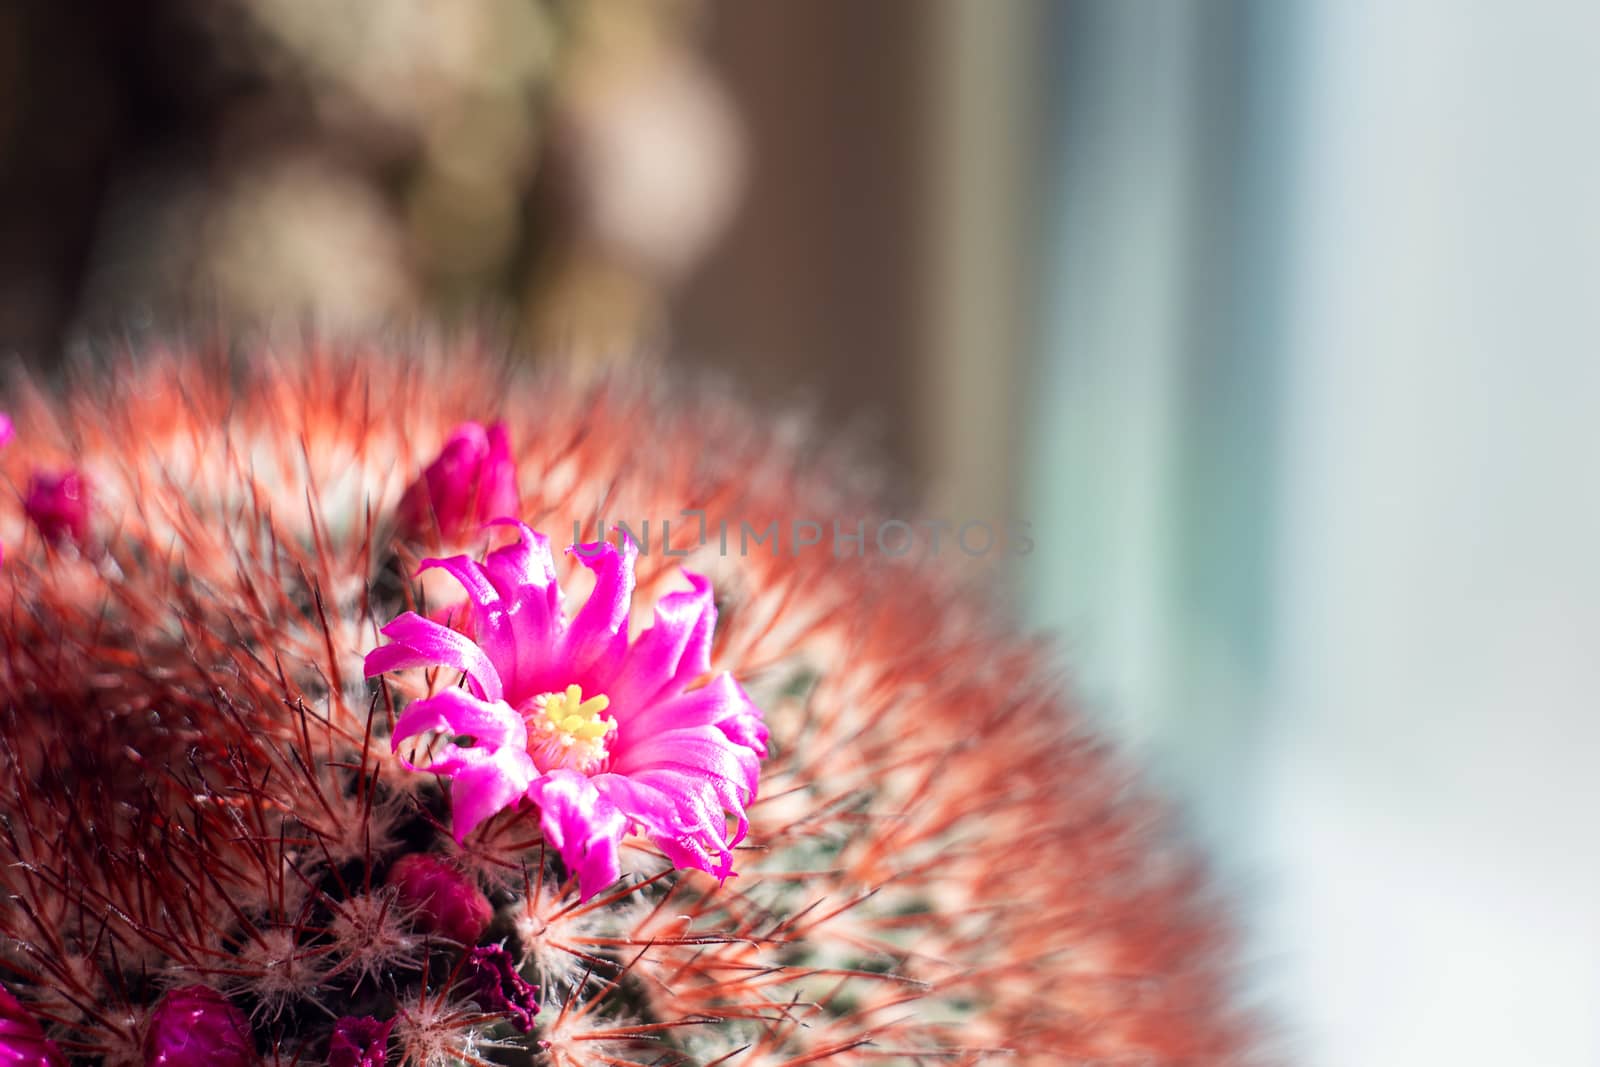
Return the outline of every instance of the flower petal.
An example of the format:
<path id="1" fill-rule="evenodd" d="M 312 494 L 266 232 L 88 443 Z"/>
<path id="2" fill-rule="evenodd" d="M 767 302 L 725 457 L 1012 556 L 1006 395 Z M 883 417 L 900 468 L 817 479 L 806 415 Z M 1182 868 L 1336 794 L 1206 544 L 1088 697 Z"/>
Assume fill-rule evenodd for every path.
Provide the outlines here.
<path id="1" fill-rule="evenodd" d="M 391 744 L 394 749 L 403 741 L 426 732 L 447 730 L 453 735 L 468 735 L 474 738 L 478 746 L 494 749 L 500 747 L 527 748 L 526 722 L 505 702 L 489 702 L 478 699 L 459 689 L 448 689 L 412 702 L 396 722 Z"/>
<path id="2" fill-rule="evenodd" d="M 596 574 L 594 589 L 567 629 L 565 648 L 575 674 L 606 690 L 617 666 L 627 649 L 629 611 L 634 582 L 634 561 L 639 548 L 632 540 L 624 535 L 621 549 L 604 541 L 568 548 Z"/>
<path id="3" fill-rule="evenodd" d="M 615 750 L 619 755 L 626 750 L 633 738 L 647 738 L 671 730 L 714 725 L 731 743 L 748 748 L 760 757 L 766 757 L 768 732 L 760 711 L 729 673 L 723 671 L 703 687 L 641 707 L 630 705 L 620 697 L 613 699 L 618 708 L 619 734 Z"/>
<path id="4" fill-rule="evenodd" d="M 681 768 L 696 774 L 723 780 L 735 786 L 742 801 L 747 803 L 754 797 L 759 773 L 759 757 L 748 748 L 733 743 L 715 726 L 700 726 L 666 731 L 633 741 L 626 750 L 616 753 L 611 768 L 613 772 L 632 776 L 644 770 L 663 768 Z"/>
<path id="5" fill-rule="evenodd" d="M 638 827 L 647 833 L 674 836 L 693 833 L 698 826 L 691 810 L 686 813 L 682 797 L 677 793 L 658 784 L 617 774 L 599 774 L 590 778 L 600 795 L 614 804 Z"/>
<path id="6" fill-rule="evenodd" d="M 708 842 L 724 852 L 744 838 L 748 825 L 744 807 L 747 798 L 736 785 L 723 779 L 705 775 L 680 767 L 661 767 L 633 775 L 632 780 L 654 786 L 680 799 L 680 814 L 693 826 L 693 836 Z M 730 835 L 727 814 L 730 810 L 735 815 L 736 825 Z"/>
<path id="7" fill-rule="evenodd" d="M 731 871 L 731 847 L 742 837 L 745 824 L 742 808 L 737 808 L 737 798 L 711 778 L 674 768 L 651 770 L 629 778 L 614 774 L 597 776 L 593 782 L 611 800 L 680 867 L 695 867 L 723 879 Z M 730 842 L 728 838 L 725 796 L 739 813 L 739 831 Z"/>
<path id="8" fill-rule="evenodd" d="M 514 519 L 499 519 L 492 524 L 514 526 L 520 534 L 517 542 L 492 551 L 483 565 L 464 557 L 432 562 L 456 576 L 466 590 L 473 605 L 473 634 L 499 670 L 506 694 L 515 704 L 570 682 L 560 638 L 565 625 L 561 612 L 561 593 L 555 575 L 547 539 Z"/>
<path id="9" fill-rule="evenodd" d="M 505 692 L 517 702 L 551 687 L 533 688 L 549 676 L 553 652 L 562 622 L 559 612 L 559 591 L 553 579 L 545 586 L 497 582 L 488 567 L 464 555 L 447 558 L 425 560 L 419 570 L 444 569 L 465 588 L 472 608 L 470 633 L 498 670 Z"/>
<path id="10" fill-rule="evenodd" d="M 510 746 L 496 748 L 489 746 L 463 746 L 450 742 L 434 744 L 428 754 L 434 757 L 430 763 L 414 764 L 404 756 L 400 757 L 403 763 L 412 770 L 449 777 L 484 768 L 496 768 L 497 772 L 510 779 L 525 783 L 537 775 L 537 768 L 525 750 Z"/>
<path id="11" fill-rule="evenodd" d="M 464 672 L 474 692 L 480 698 L 492 701 L 500 700 L 503 695 L 501 678 L 494 664 L 480 646 L 465 636 L 438 623 L 406 611 L 380 630 L 395 643 L 375 649 L 366 656 L 364 663 L 365 675 L 369 678 L 388 671 L 419 666 L 445 666 Z"/>
<path id="12" fill-rule="evenodd" d="M 585 901 L 616 880 L 620 873 L 617 845 L 627 828 L 627 818 L 612 802 L 601 796 L 592 780 L 574 771 L 557 770 L 536 779 L 526 793 L 541 808 L 541 826 L 546 843 L 560 854 L 565 865 L 578 881 L 581 900 Z"/>
<path id="13" fill-rule="evenodd" d="M 465 768 L 454 775 L 451 784 L 452 828 L 455 839 L 459 844 L 480 823 L 514 803 L 526 794 L 533 771 L 531 760 L 526 763 L 527 774 L 517 773 L 524 768 L 516 766 L 518 762 L 496 759 L 477 766 Z"/>
<path id="14" fill-rule="evenodd" d="M 701 869 L 722 881 L 732 874 L 732 852 L 729 848 L 708 849 L 703 839 L 691 835 L 677 838 L 656 837 L 652 839 L 674 866 L 680 869 Z"/>
<path id="15" fill-rule="evenodd" d="M 499 548 L 489 553 L 483 569 L 504 597 L 509 598 L 513 592 L 525 586 L 535 586 L 543 589 L 550 588 L 559 597 L 552 555 L 548 538 L 515 519 L 503 517 L 492 519 L 489 525 L 510 526 L 517 530 L 519 537 L 516 543 Z"/>
<path id="16" fill-rule="evenodd" d="M 502 596 L 481 565 L 467 555 L 457 555 L 452 557 L 423 559 L 418 568 L 418 574 L 434 569 L 444 570 L 461 584 L 475 607 L 485 609 L 491 608 L 500 602 Z"/>
<path id="17" fill-rule="evenodd" d="M 632 643 L 614 681 L 608 687 L 607 691 L 618 709 L 644 707 L 665 696 L 678 691 L 710 670 L 711 641 L 716 619 L 716 610 L 709 582 L 698 575 L 684 572 L 693 589 L 664 595 L 656 606 L 653 624 Z"/>

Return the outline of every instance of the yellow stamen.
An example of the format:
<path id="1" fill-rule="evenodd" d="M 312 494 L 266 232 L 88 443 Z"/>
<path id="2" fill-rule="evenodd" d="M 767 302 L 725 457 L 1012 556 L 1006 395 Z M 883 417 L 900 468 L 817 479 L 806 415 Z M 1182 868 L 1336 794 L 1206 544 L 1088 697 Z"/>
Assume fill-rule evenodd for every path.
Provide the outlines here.
<path id="1" fill-rule="evenodd" d="M 542 694 L 534 699 L 533 705 L 542 715 L 536 715 L 529 721 L 534 730 L 529 747 L 542 769 L 549 763 L 588 769 L 603 759 L 606 747 L 605 738 L 618 727 L 614 719 L 600 717 L 609 706 L 609 698 L 602 694 L 584 699 L 580 685 L 571 684 L 563 691 Z"/>

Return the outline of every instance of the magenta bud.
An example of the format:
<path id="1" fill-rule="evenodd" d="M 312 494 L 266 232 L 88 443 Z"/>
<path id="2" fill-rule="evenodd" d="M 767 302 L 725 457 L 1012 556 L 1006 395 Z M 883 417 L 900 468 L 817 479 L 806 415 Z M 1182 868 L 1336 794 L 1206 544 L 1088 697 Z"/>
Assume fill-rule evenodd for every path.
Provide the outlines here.
<path id="1" fill-rule="evenodd" d="M 474 421 L 459 425 L 447 439 L 439 455 L 406 490 L 397 510 L 403 530 L 412 535 L 424 534 L 436 528 L 442 537 L 450 539 L 473 531 L 495 517 L 518 517 L 520 507 L 516 470 L 504 424 L 496 423 L 486 428 Z"/>
<path id="2" fill-rule="evenodd" d="M 244 1014 L 219 993 L 202 986 L 188 986 L 169 991 L 160 1001 L 152 1014 L 144 1045 L 145 1067 L 251 1067 L 259 1062 L 249 1024 Z"/>
<path id="3" fill-rule="evenodd" d="M 474 997 L 484 1010 L 505 1014 L 520 1031 L 527 1032 L 533 1028 L 534 1018 L 538 1011 L 538 987 L 526 981 L 516 970 L 510 955 L 503 946 L 494 945 L 472 949 L 468 962 L 469 976 L 474 988 Z"/>
<path id="4" fill-rule="evenodd" d="M 0 985 L 0 1064 L 4 1067 L 64 1067 L 64 1060 L 56 1046 L 47 1039 L 39 1022 L 7 989 Z"/>
<path id="5" fill-rule="evenodd" d="M 443 857 L 426 853 L 404 855 L 390 870 L 387 883 L 398 888 L 401 902 L 417 908 L 417 925 L 425 931 L 439 934 L 463 945 L 475 944 L 493 917 L 493 908 L 486 896 L 466 873 Z"/>
<path id="6" fill-rule="evenodd" d="M 58 544 L 68 540 L 82 547 L 88 540 L 90 499 L 88 483 L 76 469 L 70 469 L 59 473 L 36 471 L 32 475 L 24 502 L 25 512 L 46 540 Z"/>
<path id="7" fill-rule="evenodd" d="M 381 1021 L 371 1016 L 358 1017 L 345 1016 L 335 1022 L 328 1055 L 328 1067 L 384 1067 L 387 1059 L 387 1042 L 395 1020 Z"/>

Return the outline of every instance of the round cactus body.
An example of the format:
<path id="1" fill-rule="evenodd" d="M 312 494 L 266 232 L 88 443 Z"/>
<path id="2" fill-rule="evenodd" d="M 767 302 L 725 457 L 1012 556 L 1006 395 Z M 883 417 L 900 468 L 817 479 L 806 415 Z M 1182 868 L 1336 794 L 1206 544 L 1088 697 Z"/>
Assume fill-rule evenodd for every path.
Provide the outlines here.
<path id="1" fill-rule="evenodd" d="M 11 503 L 0 498 L 0 775 L 0 932 L 21 1058 L 121 1066 L 182 1059 L 186 1047 L 237 1062 L 382 1064 L 855 1063 L 1218 1064 L 1244 1062 L 1248 1036 L 1230 1005 L 1224 934 L 1193 861 L 1119 761 L 1074 712 L 1045 650 L 1008 629 L 960 552 L 879 553 L 871 533 L 883 516 L 870 480 L 790 423 L 757 417 L 720 394 L 631 379 L 518 374 L 482 351 L 311 346 L 233 360 L 197 352 L 145 352 L 51 390 L 22 383 L 7 399 L 16 434 L 0 454 Z M 195 1034 L 173 1031 L 180 999 Z"/>

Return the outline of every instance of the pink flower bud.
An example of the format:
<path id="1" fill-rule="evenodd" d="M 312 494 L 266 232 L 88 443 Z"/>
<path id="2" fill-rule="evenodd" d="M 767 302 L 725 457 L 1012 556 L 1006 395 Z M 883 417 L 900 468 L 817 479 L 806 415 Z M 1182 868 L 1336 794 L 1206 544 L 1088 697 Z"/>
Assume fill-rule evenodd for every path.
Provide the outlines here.
<path id="1" fill-rule="evenodd" d="M 63 1067 L 64 1061 L 56 1046 L 47 1039 L 38 1020 L 4 987 L 0 987 L 0 1064 L 4 1067 Z"/>
<path id="2" fill-rule="evenodd" d="M 335 1022 L 328 1055 L 328 1067 L 384 1067 L 387 1059 L 387 1042 L 395 1020 L 381 1021 L 371 1016 L 358 1017 L 345 1016 Z"/>
<path id="3" fill-rule="evenodd" d="M 405 855 L 393 865 L 388 876 L 388 883 L 398 887 L 401 901 L 418 908 L 417 926 L 426 931 L 436 933 L 464 945 L 475 944 L 493 917 L 493 908 L 485 895 L 464 871 L 440 856 L 423 853 Z"/>
<path id="4" fill-rule="evenodd" d="M 77 470 L 69 469 L 58 473 L 35 471 L 31 478 L 24 504 L 25 511 L 45 539 L 54 543 L 70 541 L 82 547 L 88 540 L 90 496 L 87 482 Z"/>
<path id="5" fill-rule="evenodd" d="M 144 1045 L 146 1067 L 251 1067 L 259 1062 L 248 1021 L 242 1012 L 217 992 L 202 986 L 187 986 L 170 991 L 160 1001 L 152 1014 Z"/>
<path id="6" fill-rule="evenodd" d="M 486 428 L 475 422 L 466 422 L 454 429 L 438 456 L 407 489 L 397 511 L 404 531 L 414 536 L 436 530 L 446 541 L 470 532 L 493 518 L 517 517 L 520 509 L 516 470 L 503 424 L 497 423 Z"/>

